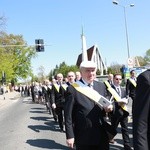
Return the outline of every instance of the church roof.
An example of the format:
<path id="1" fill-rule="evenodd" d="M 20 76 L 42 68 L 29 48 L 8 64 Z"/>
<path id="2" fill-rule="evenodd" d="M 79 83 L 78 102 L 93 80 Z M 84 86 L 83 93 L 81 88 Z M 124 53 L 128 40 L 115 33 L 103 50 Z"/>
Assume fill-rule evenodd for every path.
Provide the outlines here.
<path id="1" fill-rule="evenodd" d="M 90 47 L 87 51 L 87 55 L 89 62 L 91 59 L 93 54 L 94 48 L 96 46 L 94 46 Z M 79 67 L 82 61 L 82 54 L 83 53 L 79 54 L 76 64 L 78 67 Z"/>

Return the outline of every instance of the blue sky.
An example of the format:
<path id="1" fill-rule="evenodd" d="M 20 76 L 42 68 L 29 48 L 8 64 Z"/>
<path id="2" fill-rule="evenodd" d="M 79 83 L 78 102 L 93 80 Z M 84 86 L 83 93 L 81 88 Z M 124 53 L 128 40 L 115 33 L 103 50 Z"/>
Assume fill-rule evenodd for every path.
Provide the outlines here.
<path id="1" fill-rule="evenodd" d="M 1 0 L 0 9 L 0 15 L 4 14 L 7 18 L 7 25 L 5 29 L 8 34 L 23 35 L 24 39 L 29 45 L 33 45 L 35 40 L 39 38 L 44 39 L 44 43 L 52 46 L 45 46 L 45 52 L 38 53 L 38 57 L 32 60 L 32 65 L 35 75 L 38 71 L 39 66 L 44 66 L 46 75 L 50 72 L 50 70 L 55 68 L 56 65 L 58 65 L 64 61 L 69 65 L 75 65 L 78 56 L 81 52 L 81 38 L 82 24 L 84 27 L 84 34 L 86 38 L 87 48 L 97 44 L 104 60 L 106 60 L 108 66 L 113 63 L 125 64 L 127 61 L 127 51 L 125 29 L 124 17 L 123 8 L 112 3 L 112 0 L 43 0 L 21 0 L 23 1 L 15 0 Z M 118 0 L 119 4 L 125 6 L 134 2 L 135 6 L 133 7 L 127 7 L 126 12 L 128 32 L 129 43 L 130 53 L 131 56 L 144 56 L 146 51 L 150 48 L 150 10 L 149 8 L 150 4 L 150 0 Z"/>

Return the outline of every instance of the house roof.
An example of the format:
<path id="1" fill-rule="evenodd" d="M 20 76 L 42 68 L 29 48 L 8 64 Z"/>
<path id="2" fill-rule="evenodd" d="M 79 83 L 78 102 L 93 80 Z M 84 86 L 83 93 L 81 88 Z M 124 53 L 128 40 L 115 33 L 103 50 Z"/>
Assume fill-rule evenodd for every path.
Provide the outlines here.
<path id="1" fill-rule="evenodd" d="M 87 51 L 87 55 L 89 62 L 91 59 L 93 54 L 94 48 L 96 46 L 94 46 L 90 47 Z M 76 65 L 79 67 L 82 61 L 82 53 L 78 55 L 78 59 L 77 60 Z"/>

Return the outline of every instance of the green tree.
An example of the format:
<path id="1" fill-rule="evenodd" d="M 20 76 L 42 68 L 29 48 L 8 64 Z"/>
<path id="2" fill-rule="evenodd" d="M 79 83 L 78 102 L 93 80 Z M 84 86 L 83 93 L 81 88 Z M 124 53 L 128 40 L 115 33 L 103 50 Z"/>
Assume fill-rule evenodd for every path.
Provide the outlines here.
<path id="1" fill-rule="evenodd" d="M 137 59 L 140 65 L 141 66 L 145 66 L 147 63 L 146 58 L 144 58 L 141 56 L 136 56 Z"/>
<path id="2" fill-rule="evenodd" d="M 117 73 L 121 73 L 120 67 L 121 69 L 122 65 L 117 63 L 118 62 L 113 62 L 110 66 L 109 68 L 108 66 L 108 73 L 112 73 L 113 74 Z"/>
<path id="3" fill-rule="evenodd" d="M 1 17 L 0 15 L 0 27 L 2 30 L 4 26 L 5 27 L 7 19 L 6 18 L 3 14 Z"/>
<path id="4" fill-rule="evenodd" d="M 68 66 L 65 62 L 61 62 L 63 63 L 60 63 L 59 67 L 57 64 L 55 68 L 55 69 L 50 71 L 49 78 L 51 81 L 52 77 L 54 77 L 58 74 L 56 73 L 61 73 L 65 76 L 63 77 L 66 77 L 68 72 L 71 71 L 75 71 L 73 72 L 79 71 L 79 68 L 75 65 Z"/>
<path id="5" fill-rule="evenodd" d="M 6 73 L 7 81 L 15 80 L 22 78 L 20 79 L 24 79 L 26 78 L 32 74 L 31 61 L 32 58 L 36 56 L 36 53 L 35 48 L 31 47 L 28 47 L 26 42 L 24 40 L 22 35 L 18 35 L 8 34 L 4 32 L 0 32 L 0 68 L 0 72 L 4 71 Z"/>
<path id="6" fill-rule="evenodd" d="M 144 58 L 147 63 L 150 62 L 150 50 L 149 48 L 146 52 L 145 57 Z"/>

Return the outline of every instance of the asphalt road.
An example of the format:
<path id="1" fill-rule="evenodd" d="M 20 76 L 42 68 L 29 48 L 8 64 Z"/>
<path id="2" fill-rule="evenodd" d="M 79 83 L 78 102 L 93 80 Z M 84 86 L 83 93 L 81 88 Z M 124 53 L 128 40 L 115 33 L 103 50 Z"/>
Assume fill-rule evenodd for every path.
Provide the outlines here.
<path id="1" fill-rule="evenodd" d="M 0 98 L 0 115 L 1 113 L 0 122 L 0 150 L 42 150 L 40 149 L 47 150 L 49 149 L 54 150 L 69 150 L 69 149 L 66 144 L 65 135 L 66 134 L 59 131 L 58 124 L 54 122 L 53 118 L 52 117 L 47 111 L 45 106 L 41 104 L 37 104 L 33 103 L 32 102 L 30 97 L 24 97 L 22 98 L 17 95 L 12 95 L 10 96 L 6 96 L 6 97 L 5 101 L 1 95 Z M 119 126 L 117 135 L 115 138 L 116 143 L 112 145 L 110 143 L 110 149 L 113 150 L 119 150 L 123 149 L 121 132 Z M 132 132 L 131 120 L 130 119 L 129 127 L 129 131 Z M 132 142 L 132 135 L 130 134 L 131 140 Z"/>

